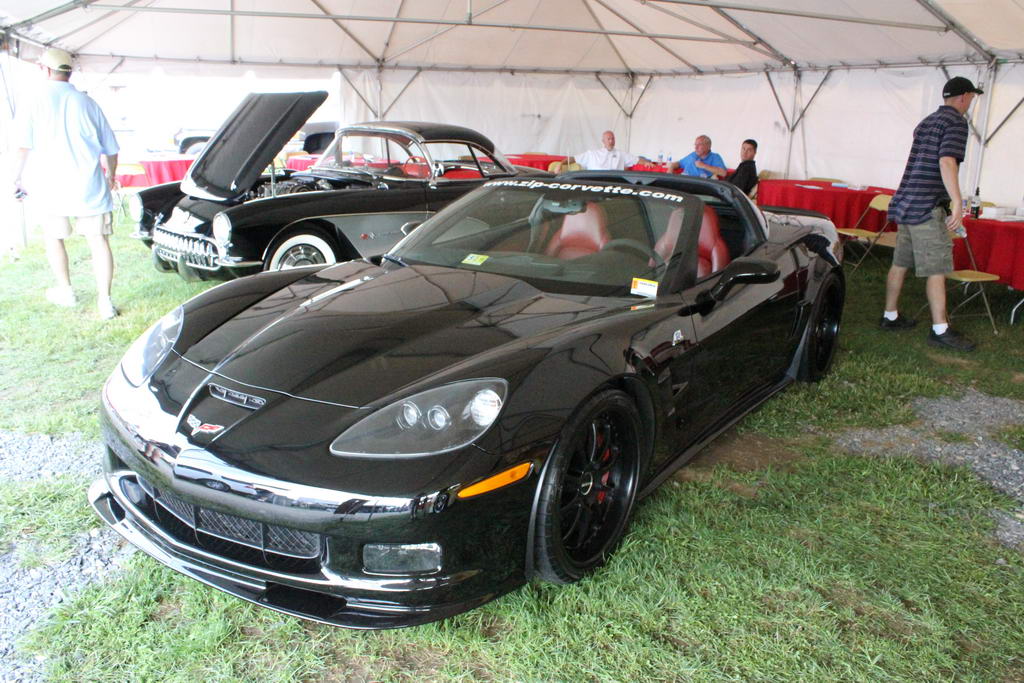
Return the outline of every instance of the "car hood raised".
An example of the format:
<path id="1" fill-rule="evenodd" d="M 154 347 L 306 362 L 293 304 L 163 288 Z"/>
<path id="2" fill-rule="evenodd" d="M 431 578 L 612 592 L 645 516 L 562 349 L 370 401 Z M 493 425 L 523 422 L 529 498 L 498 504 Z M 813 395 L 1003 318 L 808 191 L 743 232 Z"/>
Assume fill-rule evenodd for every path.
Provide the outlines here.
<path id="1" fill-rule="evenodd" d="M 292 93 L 256 93 L 248 95 L 209 141 L 182 180 L 181 189 L 186 194 L 204 199 L 219 201 L 234 199 L 248 190 L 275 156 L 325 100 L 328 94 L 323 91 Z"/>
<path id="2" fill-rule="evenodd" d="M 585 300 L 581 297 L 545 294 L 523 281 L 504 276 L 431 266 L 413 266 L 389 270 L 358 261 L 324 269 L 279 291 L 230 319 L 188 349 L 184 357 L 205 369 L 247 385 L 283 392 L 297 397 L 355 407 L 366 406 L 444 370 L 512 344 L 523 346 L 558 328 L 610 312 L 606 300 Z M 495 359 L 495 374 L 501 359 Z"/>

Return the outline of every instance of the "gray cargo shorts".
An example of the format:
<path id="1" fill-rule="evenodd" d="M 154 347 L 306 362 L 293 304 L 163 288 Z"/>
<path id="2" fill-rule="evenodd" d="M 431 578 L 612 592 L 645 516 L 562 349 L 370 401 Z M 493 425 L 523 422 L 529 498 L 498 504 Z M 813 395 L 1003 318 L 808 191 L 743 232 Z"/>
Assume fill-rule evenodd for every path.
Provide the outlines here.
<path id="1" fill-rule="evenodd" d="M 893 258 L 893 265 L 906 268 L 914 267 L 916 276 L 923 277 L 950 273 L 953 269 L 952 248 L 952 236 L 945 224 L 947 213 L 943 207 L 935 207 L 928 221 L 918 224 L 898 224 L 897 240 Z"/>

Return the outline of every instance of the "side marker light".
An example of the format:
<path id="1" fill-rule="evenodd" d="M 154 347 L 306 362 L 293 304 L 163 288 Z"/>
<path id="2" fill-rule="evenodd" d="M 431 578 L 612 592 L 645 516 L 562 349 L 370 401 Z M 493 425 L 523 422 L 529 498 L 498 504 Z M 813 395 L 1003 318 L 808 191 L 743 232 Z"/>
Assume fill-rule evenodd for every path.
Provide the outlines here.
<path id="1" fill-rule="evenodd" d="M 511 484 L 522 479 L 528 475 L 532 468 L 532 462 L 522 463 L 460 490 L 457 495 L 458 498 L 467 498 L 482 494 Z"/>

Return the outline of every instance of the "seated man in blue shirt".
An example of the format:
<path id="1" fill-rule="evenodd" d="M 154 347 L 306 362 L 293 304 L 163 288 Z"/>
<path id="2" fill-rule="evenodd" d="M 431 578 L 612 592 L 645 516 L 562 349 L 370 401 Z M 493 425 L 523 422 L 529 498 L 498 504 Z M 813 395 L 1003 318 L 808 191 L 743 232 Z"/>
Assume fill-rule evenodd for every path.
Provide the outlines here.
<path id="1" fill-rule="evenodd" d="M 694 145 L 694 151 L 677 162 L 672 162 L 670 168 L 671 172 L 681 167 L 684 174 L 704 178 L 723 178 L 727 173 L 726 165 L 720 155 L 711 151 L 712 140 L 706 135 L 701 135 L 696 138 Z"/>

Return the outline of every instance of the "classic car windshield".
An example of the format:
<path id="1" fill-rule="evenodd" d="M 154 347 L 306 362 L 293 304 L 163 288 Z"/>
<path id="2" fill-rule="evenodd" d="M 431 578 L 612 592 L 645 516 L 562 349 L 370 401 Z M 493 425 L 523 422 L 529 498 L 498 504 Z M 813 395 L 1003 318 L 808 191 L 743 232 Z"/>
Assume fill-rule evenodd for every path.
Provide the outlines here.
<path id="1" fill-rule="evenodd" d="M 665 273 L 684 217 L 684 194 L 600 183 L 579 185 L 513 180 L 495 181 L 462 199 L 415 230 L 390 255 L 405 263 L 427 264 L 506 275 L 525 280 L 545 291 L 592 295 L 653 297 Z"/>
<path id="2" fill-rule="evenodd" d="M 317 162 L 316 168 L 322 169 L 348 171 L 401 177 L 426 178 L 430 176 L 430 167 L 424 154 L 418 144 L 402 136 L 377 132 L 347 132 L 336 137 Z"/>

